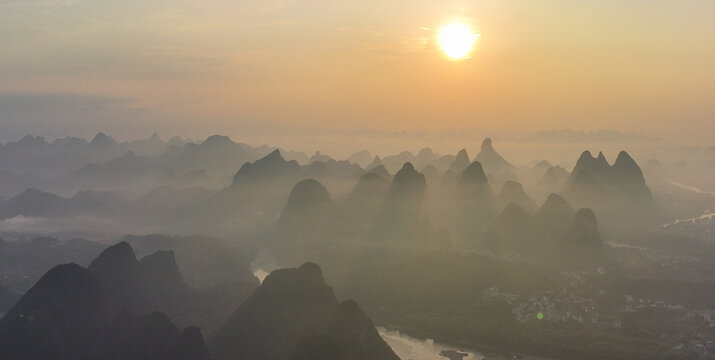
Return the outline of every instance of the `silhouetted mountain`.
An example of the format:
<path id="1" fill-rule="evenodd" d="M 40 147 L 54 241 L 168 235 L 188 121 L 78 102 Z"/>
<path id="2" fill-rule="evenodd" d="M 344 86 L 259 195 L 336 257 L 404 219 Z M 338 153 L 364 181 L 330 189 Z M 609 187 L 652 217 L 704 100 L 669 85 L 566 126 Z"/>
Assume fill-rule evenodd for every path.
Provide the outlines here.
<path id="1" fill-rule="evenodd" d="M 392 176 L 383 165 L 378 165 L 370 170 L 369 172 L 373 173 L 387 180 L 392 178 Z"/>
<path id="2" fill-rule="evenodd" d="M 621 151 L 612 167 L 612 171 L 622 184 L 627 193 L 638 199 L 652 199 L 652 194 L 646 183 L 642 172 L 640 168 L 632 158 L 625 151 Z"/>
<path id="3" fill-rule="evenodd" d="M 276 238 L 273 245 L 274 251 L 282 257 L 285 263 L 289 263 L 286 258 L 294 257 L 303 254 L 312 249 L 323 240 L 323 235 L 330 221 L 335 214 L 336 207 L 325 187 L 319 182 L 313 179 L 307 179 L 297 183 L 291 192 L 286 205 L 281 214 L 277 224 Z"/>
<path id="4" fill-rule="evenodd" d="M 496 217 L 489 231 L 489 239 L 488 246 L 495 251 L 500 253 L 522 255 L 532 251 L 537 245 L 533 243 L 533 223 L 532 216 L 520 206 L 514 203 L 509 203 Z"/>
<path id="5" fill-rule="evenodd" d="M 449 170 L 449 169 L 454 162 L 456 158 L 456 156 L 452 155 L 445 155 L 441 156 L 436 160 L 431 163 L 433 165 L 439 170 L 441 171 L 445 171 Z"/>
<path id="6" fill-rule="evenodd" d="M 540 178 L 536 182 L 533 190 L 537 198 L 542 198 L 548 194 L 560 192 L 563 188 L 569 177 L 569 173 L 561 166 L 552 166 L 546 170 Z"/>
<path id="7" fill-rule="evenodd" d="M 89 358 L 97 349 L 96 341 L 101 338 L 101 334 L 105 325 L 106 307 L 102 288 L 98 280 L 89 272 L 80 266 L 73 264 L 55 266 L 43 276 L 0 321 L 0 357 L 9 360 L 57 359 L 64 360 Z"/>
<path id="8" fill-rule="evenodd" d="M 78 214 L 103 215 L 117 215 L 123 211 L 129 202 L 114 192 L 84 190 L 79 192 L 69 199 L 35 189 L 28 189 L 5 202 L 0 202 L 0 218 L 9 218 L 17 216 L 34 217 L 63 218 Z"/>
<path id="9" fill-rule="evenodd" d="M 616 162 L 611 167 L 601 152 L 595 159 L 589 151 L 585 151 L 580 157 L 571 174 L 562 192 L 569 201 L 579 206 L 587 206 L 597 209 L 601 214 L 605 214 L 608 224 L 630 227 L 643 223 L 650 223 L 658 218 L 659 210 L 645 181 L 642 171 L 629 155 L 625 152 L 620 152 Z M 625 214 L 630 214 L 628 222 L 623 222 Z"/>
<path id="10" fill-rule="evenodd" d="M 97 134 L 96 134 L 94 138 L 91 140 L 90 145 L 91 146 L 95 148 L 111 147 L 112 146 L 117 145 L 117 142 L 112 138 L 101 132 Z"/>
<path id="11" fill-rule="evenodd" d="M 246 151 L 248 146 L 236 143 L 226 136 L 213 135 L 209 137 L 201 143 L 197 144 L 190 143 L 178 148 L 169 149 L 160 159 L 163 164 L 168 167 L 179 173 L 185 173 L 197 170 L 203 170 L 221 177 L 234 173 L 235 169 L 247 162 L 253 161 L 256 157 Z"/>
<path id="12" fill-rule="evenodd" d="M 563 239 L 564 245 L 572 248 L 585 249 L 594 248 L 602 245 L 595 214 L 593 210 L 586 208 L 581 208 L 576 213 Z"/>
<path id="13" fill-rule="evenodd" d="M 365 168 L 367 171 L 371 171 L 375 168 L 379 166 L 384 166 L 380 157 L 376 155 L 370 164 L 365 167 Z"/>
<path id="14" fill-rule="evenodd" d="M 481 146 L 481 150 L 476 156 L 475 160 L 481 163 L 486 173 L 499 174 L 505 170 L 510 169 L 514 169 L 515 167 L 503 158 L 494 148 L 490 138 L 485 138 Z"/>
<path id="15" fill-rule="evenodd" d="M 439 171 L 435 166 L 431 165 L 427 165 L 420 171 L 425 177 L 429 188 L 433 185 L 437 185 L 438 184 L 441 177 L 441 173 Z"/>
<path id="16" fill-rule="evenodd" d="M 404 151 L 395 155 L 385 156 L 382 160 L 382 164 L 390 171 L 394 171 L 398 169 L 405 163 L 409 162 L 414 163 L 416 159 L 414 155 L 409 151 Z"/>
<path id="17" fill-rule="evenodd" d="M 103 275 L 105 282 L 97 278 L 91 271 L 74 264 L 56 266 L 45 274 L 0 321 L 0 358 L 10 360 L 59 359 L 63 360 L 94 359 L 172 360 L 177 359 L 206 360 L 210 358 L 199 330 L 192 326 L 181 332 L 165 314 L 157 312 L 148 315 L 136 316 L 129 310 L 112 311 L 118 301 L 107 298 L 118 292 L 112 290 L 106 273 L 112 265 L 126 268 L 117 270 L 127 275 L 126 267 L 134 253 L 128 245 L 121 243 L 104 252 L 92 265 L 96 272 Z M 173 291 L 161 286 L 181 280 L 170 253 L 158 253 L 142 261 L 143 270 L 151 276 L 150 282 L 156 287 L 155 291 L 166 292 L 165 296 L 176 296 Z"/>
<path id="18" fill-rule="evenodd" d="M 420 165 L 425 164 L 429 164 L 438 159 L 438 155 L 433 152 L 431 148 L 427 147 L 422 149 L 418 152 L 418 153 L 415 158 L 415 162 Z"/>
<path id="19" fill-rule="evenodd" d="M 160 139 L 156 133 L 149 138 L 132 141 L 127 144 L 129 150 L 141 156 L 145 156 L 153 158 L 157 157 L 164 153 L 167 149 L 168 145 Z"/>
<path id="20" fill-rule="evenodd" d="M 500 209 L 503 209 L 507 204 L 512 203 L 518 204 L 522 208 L 528 212 L 533 213 L 539 208 L 534 201 L 527 195 L 520 183 L 512 181 L 506 181 L 497 197 L 497 202 Z"/>
<path id="21" fill-rule="evenodd" d="M 553 166 L 550 162 L 546 160 L 542 160 L 535 164 L 532 169 L 536 171 L 544 172 L 546 171 Z"/>
<path id="22" fill-rule="evenodd" d="M 139 262 L 145 277 L 152 287 L 153 291 L 157 292 L 162 299 L 164 304 L 171 302 L 176 299 L 187 299 L 192 296 L 191 290 L 185 282 L 177 264 L 175 256 L 173 251 L 162 250 L 142 258 Z"/>
<path id="23" fill-rule="evenodd" d="M 9 218 L 21 215 L 28 217 L 59 217 L 66 216 L 68 212 L 68 200 L 53 194 L 34 189 L 26 189 L 24 192 L 16 196 L 1 204 L 4 209 L 0 209 L 0 215 L 4 218 Z"/>
<path id="24" fill-rule="evenodd" d="M 459 182 L 463 184 L 484 184 L 488 182 L 488 180 L 485 174 L 481 165 L 477 160 L 465 168 L 461 174 Z"/>
<path id="25" fill-rule="evenodd" d="M 458 153 L 454 161 L 450 167 L 450 170 L 456 174 L 460 173 L 470 165 L 470 160 L 468 155 L 466 149 L 461 149 Z"/>
<path id="26" fill-rule="evenodd" d="M 277 270 L 268 275 L 260 286 L 231 316 L 227 321 L 209 340 L 209 347 L 216 360 L 231 359 L 273 359 L 277 360 L 288 359 L 296 345 L 304 338 L 321 334 L 325 332 L 338 302 L 331 287 L 324 282 L 321 269 L 315 264 L 307 263 L 298 268 Z"/>
<path id="27" fill-rule="evenodd" d="M 405 163 L 401 170 L 397 172 L 389 186 L 385 200 L 379 213 L 375 227 L 375 236 L 383 241 L 400 242 L 411 239 L 414 241 L 414 234 L 425 234 L 427 229 L 423 228 L 422 219 L 422 209 L 426 191 L 426 181 L 424 175 L 416 171 L 411 163 Z"/>
<path id="28" fill-rule="evenodd" d="M 295 161 L 286 161 L 281 155 L 280 150 L 275 150 L 266 156 L 252 163 L 245 163 L 236 174 L 234 178 L 234 185 L 255 181 L 282 177 L 293 176 L 297 175 L 300 170 L 299 164 Z"/>
<path id="29" fill-rule="evenodd" d="M 574 216 L 575 211 L 567 201 L 555 193 L 551 193 L 541 207 L 536 213 L 534 217 L 534 222 L 536 229 L 537 235 L 542 239 L 552 242 L 556 241 L 564 236 L 565 232 L 568 228 Z"/>
<path id="30" fill-rule="evenodd" d="M 398 359 L 378 334 L 371 321 L 354 302 L 338 303 L 331 287 L 325 283 L 320 267 L 312 263 L 306 263 L 298 268 L 276 270 L 269 275 L 251 297 L 247 299 L 209 341 L 211 352 L 216 359 L 273 359 L 277 360 L 326 358 L 333 359 L 377 360 Z"/>
<path id="31" fill-rule="evenodd" d="M 199 291 L 190 288 L 184 281 L 172 251 L 158 251 L 138 261 L 131 246 L 123 241 L 108 248 L 93 261 L 88 268 L 99 280 L 106 294 L 109 310 L 114 314 L 124 307 L 134 313 L 143 314 L 160 311 L 169 315 L 178 325 L 199 325 L 208 331 L 214 330 L 234 309 L 236 304 L 243 300 L 258 284 L 228 275 L 225 282 L 213 284 Z M 203 259 L 205 266 L 211 266 L 210 259 Z"/>
<path id="32" fill-rule="evenodd" d="M 347 158 L 347 161 L 357 164 L 364 168 L 368 168 L 366 167 L 369 166 L 373 159 L 373 157 L 370 152 L 366 151 L 367 150 L 364 150 L 357 152 Z"/>
<path id="33" fill-rule="evenodd" d="M 310 164 L 316 161 L 327 162 L 325 161 L 333 160 L 330 156 L 322 154 L 321 153 L 320 151 L 316 151 L 313 156 L 310 157 L 308 163 Z"/>
<path id="34" fill-rule="evenodd" d="M 161 310 L 157 306 L 157 302 L 152 285 L 146 276 L 131 246 L 123 241 L 104 250 L 87 268 L 101 283 L 111 307 L 116 311 L 122 308 L 126 308 L 137 313 L 146 313 Z"/>
<path id="35" fill-rule="evenodd" d="M 386 194 L 389 184 L 387 180 L 374 172 L 370 172 L 360 177 L 357 183 L 344 200 L 333 222 L 329 227 L 329 236 L 337 236 L 344 239 L 365 240 L 370 226 L 374 224 L 379 211 Z"/>
<path id="36" fill-rule="evenodd" d="M 493 217 L 494 205 L 492 190 L 490 185 L 480 163 L 476 161 L 468 166 L 461 174 L 457 183 L 456 190 L 454 220 L 457 231 L 457 235 L 464 246 L 473 246 L 475 241 L 483 238 Z"/>
<path id="37" fill-rule="evenodd" d="M 258 280 L 253 274 L 250 263 L 255 259 L 255 249 L 239 245 L 232 242 L 214 238 L 199 236 L 182 237 L 176 236 L 148 235 L 146 236 L 125 236 L 122 240 L 128 242 L 136 252 L 138 257 L 145 257 L 160 252 L 171 250 L 175 255 L 178 270 L 172 270 L 175 279 L 179 276 L 190 286 L 196 288 L 206 288 L 221 284 L 239 282 L 244 284 L 249 293 L 259 284 Z"/>

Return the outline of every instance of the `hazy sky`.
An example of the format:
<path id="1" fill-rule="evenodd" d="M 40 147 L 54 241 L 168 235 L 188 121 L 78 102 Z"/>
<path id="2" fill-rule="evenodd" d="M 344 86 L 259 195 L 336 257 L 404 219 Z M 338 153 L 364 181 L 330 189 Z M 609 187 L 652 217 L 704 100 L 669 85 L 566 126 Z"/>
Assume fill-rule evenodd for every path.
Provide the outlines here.
<path id="1" fill-rule="evenodd" d="M 676 0 L 500 0 L 496 1 L 348 0 L 203 0 L 0 0 L 0 141 L 13 140 L 29 132 L 50 137 L 69 135 L 89 136 L 101 130 L 120 138 L 143 137 L 154 131 L 166 136 L 176 134 L 201 137 L 214 133 L 228 134 L 237 140 L 284 138 L 307 139 L 311 133 L 341 134 L 361 130 L 432 132 L 482 129 L 486 131 L 529 131 L 555 128 L 624 130 L 700 144 L 710 144 L 715 134 L 715 1 Z M 452 21 L 466 22 L 481 36 L 469 60 L 448 61 L 436 43 L 438 28 Z"/>

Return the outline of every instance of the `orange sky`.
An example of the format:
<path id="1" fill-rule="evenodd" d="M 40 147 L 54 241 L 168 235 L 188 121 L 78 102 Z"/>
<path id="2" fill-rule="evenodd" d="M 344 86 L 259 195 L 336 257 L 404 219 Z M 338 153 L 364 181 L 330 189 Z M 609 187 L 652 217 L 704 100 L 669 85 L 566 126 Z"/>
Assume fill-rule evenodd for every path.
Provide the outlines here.
<path id="1" fill-rule="evenodd" d="M 489 131 L 532 131 L 555 128 L 622 130 L 669 138 L 681 143 L 710 144 L 715 133 L 715 26 L 713 1 L 600 1 L 582 0 L 420 1 L 270 0 L 258 1 L 212 0 L 199 2 L 184 0 L 0 0 L 0 121 L 6 141 L 29 132 L 47 136 L 86 135 L 101 130 L 130 138 L 153 132 L 200 137 L 215 133 L 261 138 L 296 129 L 294 136 L 315 130 L 336 133 L 365 129 L 437 132 L 465 128 Z M 481 36 L 469 60 L 448 61 L 435 42 L 439 27 L 455 19 L 469 24 Z"/>

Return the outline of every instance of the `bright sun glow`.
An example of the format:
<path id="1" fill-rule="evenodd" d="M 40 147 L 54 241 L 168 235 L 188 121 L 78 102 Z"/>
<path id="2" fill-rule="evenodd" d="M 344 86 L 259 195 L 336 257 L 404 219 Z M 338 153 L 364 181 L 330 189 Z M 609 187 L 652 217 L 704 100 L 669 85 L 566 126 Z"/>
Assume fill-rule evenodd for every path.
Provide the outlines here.
<path id="1" fill-rule="evenodd" d="M 439 44 L 448 57 L 454 60 L 467 58 L 468 55 L 473 47 L 474 43 L 479 35 L 474 33 L 468 25 L 461 23 L 451 23 L 441 28 L 439 36 Z"/>

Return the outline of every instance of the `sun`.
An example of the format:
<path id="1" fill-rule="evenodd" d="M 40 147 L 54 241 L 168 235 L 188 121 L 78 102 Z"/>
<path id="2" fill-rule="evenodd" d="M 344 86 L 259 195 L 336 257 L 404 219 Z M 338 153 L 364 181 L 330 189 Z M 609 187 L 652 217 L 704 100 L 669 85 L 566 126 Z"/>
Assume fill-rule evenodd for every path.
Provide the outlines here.
<path id="1" fill-rule="evenodd" d="M 451 60 L 458 60 L 467 58 L 474 45 L 475 42 L 479 35 L 473 33 L 472 29 L 467 25 L 463 23 L 451 23 L 442 27 L 440 31 L 438 40 L 442 49 Z"/>

